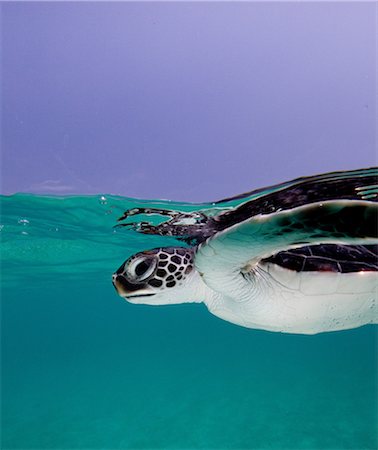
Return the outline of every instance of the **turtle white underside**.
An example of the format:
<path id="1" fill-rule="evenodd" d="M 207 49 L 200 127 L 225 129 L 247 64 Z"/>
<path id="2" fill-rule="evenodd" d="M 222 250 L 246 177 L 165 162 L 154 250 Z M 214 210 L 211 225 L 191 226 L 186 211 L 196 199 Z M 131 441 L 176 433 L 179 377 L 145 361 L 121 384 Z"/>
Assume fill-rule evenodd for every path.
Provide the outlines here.
<path id="1" fill-rule="evenodd" d="M 275 264 L 258 264 L 254 274 L 254 279 L 249 282 L 250 295 L 238 296 L 237 286 L 233 297 L 221 296 L 215 296 L 206 303 L 208 308 L 211 313 L 227 321 L 250 328 L 290 333 L 312 334 L 329 331 L 334 331 L 354 328 L 371 323 L 378 323 L 377 288 L 378 276 L 376 272 L 339 273 L 317 272 L 298 272 L 283 268 Z M 245 292 L 245 284 L 240 291 Z"/>

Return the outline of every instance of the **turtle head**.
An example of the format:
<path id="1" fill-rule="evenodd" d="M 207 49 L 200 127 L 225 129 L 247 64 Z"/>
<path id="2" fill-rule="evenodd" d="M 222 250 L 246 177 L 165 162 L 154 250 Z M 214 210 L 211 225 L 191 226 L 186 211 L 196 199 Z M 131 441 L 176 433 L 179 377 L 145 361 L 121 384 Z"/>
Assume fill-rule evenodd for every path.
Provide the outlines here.
<path id="1" fill-rule="evenodd" d="M 190 299 L 190 284 L 194 274 L 198 274 L 194 268 L 193 261 L 194 251 L 192 248 L 174 247 L 166 247 L 164 248 L 158 248 L 138 253 L 127 259 L 113 275 L 113 284 L 119 295 L 132 303 L 156 305 L 179 303 L 190 301 L 198 301 Z"/>

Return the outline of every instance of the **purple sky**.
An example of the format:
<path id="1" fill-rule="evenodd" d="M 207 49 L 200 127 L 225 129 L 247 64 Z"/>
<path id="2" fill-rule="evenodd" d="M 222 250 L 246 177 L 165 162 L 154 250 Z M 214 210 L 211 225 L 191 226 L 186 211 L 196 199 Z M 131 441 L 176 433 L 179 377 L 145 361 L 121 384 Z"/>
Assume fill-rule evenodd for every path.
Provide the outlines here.
<path id="1" fill-rule="evenodd" d="M 10 3 L 2 3 L 2 112 L 1 193 L 28 192 L 64 194 L 77 193 L 112 193 L 133 197 L 201 201 L 212 200 L 304 175 L 376 165 L 375 46 L 375 3 L 143 3 Z"/>

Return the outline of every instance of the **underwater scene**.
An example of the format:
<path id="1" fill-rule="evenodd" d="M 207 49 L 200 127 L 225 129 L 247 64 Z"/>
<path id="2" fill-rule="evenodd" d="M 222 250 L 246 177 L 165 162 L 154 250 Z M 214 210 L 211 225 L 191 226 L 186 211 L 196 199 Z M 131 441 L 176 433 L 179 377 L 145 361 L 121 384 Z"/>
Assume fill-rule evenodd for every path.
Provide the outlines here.
<path id="1" fill-rule="evenodd" d="M 59 197 L 18 194 L 1 198 L 1 449 L 376 449 L 378 445 L 378 403 L 377 327 L 371 325 L 351 330 L 313 335 L 284 334 L 244 328 L 222 320 L 209 313 L 204 304 L 187 304 L 156 307 L 130 304 L 118 296 L 112 284 L 112 274 L 131 254 L 155 247 L 186 244 L 173 238 L 140 234 L 127 227 L 114 227 L 125 210 L 138 207 L 193 211 L 232 207 L 246 199 L 238 199 L 222 204 L 189 204 L 166 201 L 146 201 L 108 195 Z M 158 223 L 165 219 L 155 215 L 152 220 Z"/>

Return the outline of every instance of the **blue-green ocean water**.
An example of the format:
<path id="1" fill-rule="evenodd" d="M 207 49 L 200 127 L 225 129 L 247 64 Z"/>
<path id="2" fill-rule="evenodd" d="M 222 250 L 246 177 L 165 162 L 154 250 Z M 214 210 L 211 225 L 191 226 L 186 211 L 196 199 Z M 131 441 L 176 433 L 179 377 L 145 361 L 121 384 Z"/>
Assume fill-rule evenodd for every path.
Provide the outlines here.
<path id="1" fill-rule="evenodd" d="M 151 206 L 192 210 L 200 206 L 158 202 L 146 202 L 113 196 L 53 197 L 15 195 L 1 199 L 1 448 L 6 449 L 101 449 L 136 448 L 193 449 L 197 448 L 258 449 L 377 449 L 377 432 L 378 408 L 377 331 L 372 325 L 349 331 L 308 336 L 281 334 L 245 329 L 220 320 L 208 313 L 205 306 L 197 304 L 153 307 L 129 304 L 116 295 L 111 283 L 111 274 L 132 253 L 157 246 L 175 244 L 174 239 L 140 235 L 132 231 L 111 228 L 125 209 L 137 206 Z"/>

